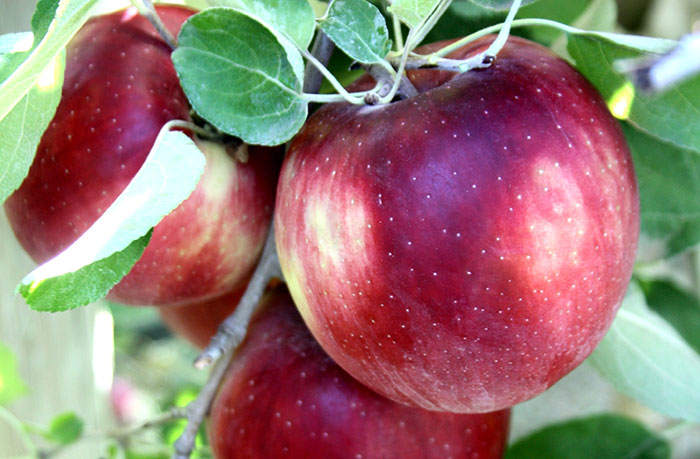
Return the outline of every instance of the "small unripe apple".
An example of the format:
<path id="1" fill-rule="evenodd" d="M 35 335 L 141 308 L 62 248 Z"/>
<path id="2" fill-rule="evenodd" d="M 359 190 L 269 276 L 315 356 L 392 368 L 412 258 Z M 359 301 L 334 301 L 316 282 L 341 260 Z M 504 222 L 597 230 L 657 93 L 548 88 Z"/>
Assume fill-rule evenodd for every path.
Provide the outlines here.
<path id="1" fill-rule="evenodd" d="M 486 412 L 508 407 L 540 394 L 583 361 L 606 333 L 619 307 L 631 275 L 639 229 L 638 191 L 632 161 L 622 132 L 598 93 L 573 67 L 540 45 L 511 36 L 491 67 L 459 74 L 429 69 L 407 72 L 420 94 L 382 106 L 327 104 L 315 112 L 291 143 L 278 184 L 275 229 L 282 270 L 302 316 L 319 343 L 338 364 L 363 383 L 393 400 L 429 409 L 456 412 Z M 461 58 L 485 50 L 494 37 L 485 37 L 457 51 L 452 57 Z"/>
<path id="2" fill-rule="evenodd" d="M 209 439 L 216 458 L 269 458 L 340 459 L 353 458 L 394 459 L 501 458 L 505 449 L 509 420 L 509 410 L 480 414 L 441 413 L 406 406 L 387 399 L 359 383 L 339 367 L 323 352 L 305 326 L 294 306 L 285 286 L 266 292 L 260 309 L 251 322 L 246 339 L 235 355 L 212 406 L 208 425 Z"/>
<path id="3" fill-rule="evenodd" d="M 27 178 L 4 206 L 18 241 L 36 262 L 41 263 L 55 256 L 78 238 L 114 201 L 142 165 L 162 126 L 171 119 L 190 121 L 190 109 L 170 58 L 171 50 L 146 18 L 131 9 L 93 18 L 76 34 L 67 47 L 66 71 L 61 100 L 55 116 L 43 136 Z M 130 304 L 175 304 L 207 300 L 243 286 L 260 253 L 272 214 L 281 151 L 256 147 L 249 147 L 247 163 L 236 160 L 231 148 L 217 143 L 195 139 L 207 160 L 205 172 L 190 198 L 158 224 L 142 257 L 132 270 L 108 295 L 112 300 Z M 173 34 L 177 34 L 183 22 L 196 11 L 178 6 L 157 6 L 158 14 Z"/>

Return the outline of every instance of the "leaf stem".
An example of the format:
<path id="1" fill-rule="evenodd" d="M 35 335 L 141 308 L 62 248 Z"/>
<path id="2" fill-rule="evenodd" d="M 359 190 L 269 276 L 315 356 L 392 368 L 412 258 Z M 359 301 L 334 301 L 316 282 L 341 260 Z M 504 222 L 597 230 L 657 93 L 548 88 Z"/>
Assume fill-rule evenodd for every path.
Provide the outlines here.
<path id="1" fill-rule="evenodd" d="M 11 412 L 0 404 L 0 418 L 4 419 L 19 435 L 19 437 L 23 445 L 27 449 L 28 457 L 36 457 L 39 451 L 25 428 L 23 423 Z"/>
<path id="2" fill-rule="evenodd" d="M 470 58 L 462 60 L 448 59 L 443 57 L 471 42 L 486 35 L 501 31 L 506 26 L 505 22 L 487 27 L 460 39 L 448 45 L 433 53 L 425 55 L 411 54 L 406 64 L 406 69 L 412 69 L 426 67 L 437 67 L 445 70 L 460 71 L 466 69 L 478 67 L 480 62 L 486 66 L 490 64 L 487 53 L 490 53 L 491 47 L 486 51 Z M 603 33 L 586 31 L 551 20 L 538 18 L 513 19 L 508 28 L 518 27 L 535 26 L 544 26 L 554 28 L 565 33 L 598 35 Z M 394 66 L 399 65 L 398 60 L 395 56 L 389 59 Z M 485 58 L 487 62 L 484 63 Z"/>
<path id="3" fill-rule="evenodd" d="M 347 102 L 358 105 L 364 104 L 364 99 L 355 97 L 346 91 L 340 83 L 330 71 L 315 57 L 308 51 L 302 48 L 298 48 L 301 52 L 303 56 L 317 68 L 329 82 L 340 95 L 342 95 Z"/>
<path id="4" fill-rule="evenodd" d="M 427 56 L 429 64 L 435 64 L 432 58 L 442 57 L 460 48 L 466 44 L 483 36 L 500 31 L 505 26 L 505 22 L 487 27 L 469 35 Z M 551 20 L 538 18 L 525 18 L 511 21 L 510 27 L 519 27 L 536 25 L 553 27 L 567 33 L 583 33 L 586 31 Z"/>
<path id="5" fill-rule="evenodd" d="M 406 73 L 404 73 L 408 56 L 410 50 L 410 46 L 403 47 L 403 49 L 398 67 L 391 90 L 388 94 L 380 98 L 379 103 L 383 103 L 383 104 L 391 102 L 395 96 L 400 86 L 402 81 L 408 82 L 410 88 L 412 88 L 412 96 L 418 93 L 407 78 L 404 78 Z M 411 43 L 415 32 L 415 28 L 409 31 L 407 39 L 407 43 Z"/>
<path id="6" fill-rule="evenodd" d="M 483 54 L 485 58 L 495 58 L 505 44 L 509 36 L 512 24 L 519 8 L 521 4 L 521 0 L 514 0 L 507 16 L 502 25 L 502 27 L 498 34 L 496 39 Z M 461 70 L 466 72 L 467 69 Z"/>
<path id="7" fill-rule="evenodd" d="M 325 64 L 329 61 L 332 54 L 335 49 L 335 45 L 330 39 L 322 30 L 318 30 L 318 32 L 311 49 L 311 55 L 316 57 L 316 60 L 325 67 Z M 318 92 L 322 84 L 324 74 L 310 61 L 307 61 L 304 74 L 303 92 Z"/>
<path id="8" fill-rule="evenodd" d="M 151 0 L 131 0 L 131 2 L 139 11 L 143 15 L 150 21 L 160 35 L 172 50 L 177 49 L 177 41 L 173 34 L 169 31 L 160 18 Z"/>
<path id="9" fill-rule="evenodd" d="M 329 94 L 307 93 L 302 93 L 302 98 L 310 102 L 325 103 L 342 102 L 347 100 L 345 97 L 339 94 Z M 348 93 L 354 96 L 363 98 L 368 94 L 374 93 L 379 89 L 381 85 L 377 84 L 374 89 L 367 91 L 356 92 Z"/>
<path id="10" fill-rule="evenodd" d="M 433 10 L 416 28 L 410 31 L 413 32 L 413 36 L 405 41 L 409 52 L 411 51 L 423 41 L 429 32 L 433 29 L 435 25 L 449 7 L 453 0 L 441 0 L 435 7 Z M 411 35 L 409 32 L 409 38 Z"/>
<path id="11" fill-rule="evenodd" d="M 397 15 L 391 14 L 392 21 L 392 25 L 394 40 L 394 49 L 398 51 L 402 50 L 404 47 L 404 43 L 401 22 Z"/>

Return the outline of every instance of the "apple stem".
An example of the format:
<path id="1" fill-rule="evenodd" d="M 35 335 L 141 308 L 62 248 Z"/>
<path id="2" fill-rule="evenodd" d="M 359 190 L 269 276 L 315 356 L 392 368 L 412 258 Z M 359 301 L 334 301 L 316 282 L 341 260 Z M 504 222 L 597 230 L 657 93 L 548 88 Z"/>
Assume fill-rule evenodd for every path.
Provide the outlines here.
<path id="1" fill-rule="evenodd" d="M 160 18 L 151 0 L 131 0 L 132 3 L 139 11 L 143 15 L 148 19 L 155 28 L 159 34 L 172 50 L 177 49 L 177 41 L 172 33 L 169 31 Z"/>
<path id="2" fill-rule="evenodd" d="M 392 14 L 392 24 L 394 39 L 394 49 L 398 51 L 404 49 L 404 42 L 403 38 L 401 22 L 397 15 Z"/>

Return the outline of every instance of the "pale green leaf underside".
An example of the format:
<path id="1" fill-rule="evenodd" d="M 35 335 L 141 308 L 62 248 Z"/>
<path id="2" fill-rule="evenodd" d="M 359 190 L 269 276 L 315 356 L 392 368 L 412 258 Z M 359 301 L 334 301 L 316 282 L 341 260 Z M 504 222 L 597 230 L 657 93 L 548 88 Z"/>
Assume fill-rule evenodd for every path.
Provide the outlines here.
<path id="1" fill-rule="evenodd" d="M 47 72 L 55 83 L 46 87 L 37 83 L 0 122 L 0 203 L 4 202 L 13 191 L 17 189 L 27 174 L 32 163 L 36 150 L 44 131 L 52 119 L 61 97 L 61 91 L 65 62 L 65 53 L 60 53 L 54 60 L 54 65 L 47 68 Z"/>
<path id="2" fill-rule="evenodd" d="M 172 56 L 184 90 L 196 111 L 216 127 L 251 144 L 276 145 L 285 142 L 299 130 L 306 118 L 307 104 L 301 96 L 301 83 L 288 59 L 286 51 L 274 35 L 261 24 L 242 13 L 228 8 L 212 8 L 193 16 L 184 24 L 179 36 L 179 46 Z"/>
<path id="3" fill-rule="evenodd" d="M 511 5 L 513 4 L 513 0 L 469 0 L 474 3 L 490 9 L 499 10 L 506 10 L 510 9 Z M 523 6 L 535 2 L 539 0 L 523 0 L 520 5 Z"/>
<path id="4" fill-rule="evenodd" d="M 320 26 L 336 45 L 340 48 L 351 58 L 361 63 L 378 63 L 382 61 L 391 48 L 387 26 L 384 18 L 379 10 L 373 5 L 365 0 L 335 0 L 329 7 L 327 17 L 320 21 Z"/>
<path id="5" fill-rule="evenodd" d="M 439 0 L 395 0 L 389 8 L 390 12 L 398 17 L 400 20 L 411 28 L 415 28 L 425 19 L 429 16 L 439 2 Z"/>
<path id="6" fill-rule="evenodd" d="M 145 162 L 126 188 L 98 220 L 74 243 L 54 258 L 35 269 L 22 280 L 19 290 L 32 308 L 44 310 L 62 310 L 81 306 L 102 297 L 126 274 L 140 256 L 145 245 L 133 241 L 147 241 L 145 234 L 192 193 L 204 170 L 205 162 L 204 156 L 191 139 L 181 132 L 165 132 L 159 137 Z"/>
<path id="7" fill-rule="evenodd" d="M 33 282 L 23 282 L 17 289 L 32 309 L 45 312 L 59 312 L 86 305 L 105 297 L 109 290 L 127 274 L 142 255 L 150 239 L 151 231 L 145 236 L 132 242 L 127 248 L 108 257 L 92 263 L 75 271 Z"/>
<path id="8" fill-rule="evenodd" d="M 210 6 L 226 6 L 240 10 L 268 25 L 272 32 L 276 31 L 285 36 L 302 49 L 308 48 L 314 33 L 315 25 L 315 13 L 307 0 L 210 0 Z"/>
<path id="9" fill-rule="evenodd" d="M 8 64 L 0 65 L 0 79 L 4 80 L 0 85 L 0 121 L 4 118 L 34 86 L 46 67 L 50 66 L 54 59 L 64 48 L 68 42 L 90 16 L 90 11 L 98 0 L 62 0 L 58 8 L 55 19 L 51 23 L 42 39 L 19 65 L 15 62 Z M 44 21 L 37 21 L 39 25 Z"/>
<path id="10" fill-rule="evenodd" d="M 696 422 L 700 421 L 700 356 L 694 352 L 673 327 L 648 308 L 641 290 L 636 283 L 632 283 L 617 317 L 608 333 L 588 360 L 619 390 L 655 410 L 674 418 L 686 419 Z"/>

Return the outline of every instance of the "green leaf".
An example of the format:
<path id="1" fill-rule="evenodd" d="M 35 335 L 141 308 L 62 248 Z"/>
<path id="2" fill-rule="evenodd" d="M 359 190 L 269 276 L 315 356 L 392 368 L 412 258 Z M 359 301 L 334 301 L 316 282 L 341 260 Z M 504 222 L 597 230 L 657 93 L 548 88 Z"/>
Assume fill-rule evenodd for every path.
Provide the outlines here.
<path id="1" fill-rule="evenodd" d="M 670 281 L 651 281 L 642 283 L 642 287 L 644 291 L 648 305 L 672 325 L 695 351 L 700 354 L 700 301 L 697 296 L 680 288 Z"/>
<path id="2" fill-rule="evenodd" d="M 390 12 L 398 17 L 400 20 L 411 28 L 415 28 L 425 19 L 429 16 L 439 2 L 439 0 L 395 0 L 389 8 Z"/>
<path id="3" fill-rule="evenodd" d="M 226 6 L 237 9 L 258 20 L 274 33 L 278 32 L 294 43 L 300 48 L 307 49 L 314 35 L 316 16 L 309 2 L 305 0 L 210 0 L 210 6 Z"/>
<path id="4" fill-rule="evenodd" d="M 688 149 L 683 149 L 656 139 L 625 124 L 623 128 L 632 152 L 639 185 L 641 212 L 641 230 L 644 235 L 661 247 L 661 253 L 655 255 L 670 256 L 700 243 L 700 166 L 700 155 Z"/>
<path id="5" fill-rule="evenodd" d="M 490 9 L 499 10 L 506 10 L 510 9 L 511 5 L 513 4 L 513 0 L 470 0 L 476 4 Z M 527 5 L 535 2 L 539 0 L 522 0 L 521 6 Z"/>
<path id="6" fill-rule="evenodd" d="M 672 418 L 681 418 L 696 422 L 700 422 L 700 356 L 683 339 L 675 329 L 647 306 L 643 293 L 639 285 L 633 282 L 630 287 L 616 318 L 607 334 L 588 360 L 607 379 L 619 390 L 655 410 Z"/>
<path id="7" fill-rule="evenodd" d="M 56 56 L 63 51 L 64 47 L 90 16 L 90 11 L 98 0 L 64 0 L 60 2 L 60 7 L 55 9 L 56 14 L 45 34 L 38 43 L 34 43 L 34 48 L 20 59 L 0 60 L 0 109 L 0 121 L 4 118 L 22 99 L 35 85 L 42 75 L 46 68 L 52 65 Z M 39 33 L 43 31 L 45 20 L 44 13 L 39 13 L 33 25 L 39 28 Z M 42 1 L 38 6 L 50 9 L 54 4 L 47 1 Z"/>
<path id="8" fill-rule="evenodd" d="M 60 0 L 39 0 L 31 20 L 31 26 L 34 36 L 34 42 L 37 43 L 45 37 L 54 18 L 60 2 Z"/>
<path id="9" fill-rule="evenodd" d="M 142 255 L 150 239 L 150 233 L 134 241 L 123 250 L 70 272 L 60 273 L 44 277 L 36 271 L 47 265 L 42 265 L 23 279 L 16 290 L 23 296 L 30 307 L 35 310 L 45 312 L 59 312 L 86 305 L 105 297 L 109 290 L 127 274 Z"/>
<path id="10" fill-rule="evenodd" d="M 18 188 L 26 176 L 33 161 L 36 150 L 44 131 L 50 122 L 60 101 L 65 63 L 65 53 L 60 53 L 54 59 L 54 64 L 46 68 L 42 77 L 37 83 L 0 122 L 0 203 L 4 202 L 11 193 Z M 44 85 L 42 81 L 50 81 L 52 84 Z"/>
<path id="11" fill-rule="evenodd" d="M 603 414 L 572 420 L 545 427 L 517 441 L 510 446 L 505 457 L 507 459 L 587 459 L 591 458 L 602 459 L 666 459 L 670 457 L 670 446 L 666 440 L 650 431 L 640 424 L 624 417 L 608 414 Z"/>
<path id="12" fill-rule="evenodd" d="M 591 0 L 586 8 L 571 24 L 578 28 L 586 30 L 607 31 L 614 31 L 617 27 L 617 5 L 615 0 Z"/>
<path id="13" fill-rule="evenodd" d="M 16 357 L 10 348 L 0 342 L 0 405 L 4 405 L 27 393 L 27 388 L 18 371 Z"/>
<path id="14" fill-rule="evenodd" d="M 571 0 L 564 2 L 560 0 L 541 0 L 523 7 L 518 11 L 517 18 L 543 18 L 552 20 L 566 24 L 571 24 L 575 22 L 595 0 Z M 549 28 L 538 27 L 529 30 L 529 38 L 544 44 L 550 44 L 554 42 L 556 38 L 562 36 L 562 31 Z"/>
<path id="15" fill-rule="evenodd" d="M 48 440 L 61 445 L 68 445 L 78 440 L 83 433 L 84 423 L 82 419 L 72 412 L 67 412 L 54 417 L 51 422 L 48 431 L 45 436 Z"/>
<path id="16" fill-rule="evenodd" d="M 595 33 L 607 33 L 617 28 L 617 8 L 615 0 L 577 0 L 563 4 L 554 0 L 541 0 L 520 9 L 518 13 L 518 18 L 543 18 L 573 26 L 573 30 L 579 29 L 581 32 L 596 31 Z M 553 27 L 531 27 L 527 30 L 529 38 L 549 46 L 557 53 L 568 58 L 567 45 L 567 35 L 563 34 L 564 30 Z"/>
<path id="17" fill-rule="evenodd" d="M 391 49 L 391 43 L 386 22 L 378 8 L 365 0 L 334 0 L 329 7 L 327 16 L 320 21 L 320 27 L 336 45 L 354 60 L 364 63 L 378 63 L 383 62 L 385 57 Z"/>
<path id="18" fill-rule="evenodd" d="M 290 139 L 303 125 L 307 114 L 307 104 L 301 95 L 301 81 L 289 61 L 285 49 L 271 32 L 258 22 L 242 13 L 233 9 L 219 7 L 205 10 L 189 18 L 182 27 L 179 37 L 179 48 L 173 52 L 172 57 L 184 90 L 194 109 L 204 118 L 222 131 L 238 137 L 251 144 L 278 145 Z"/>
<path id="19" fill-rule="evenodd" d="M 580 71 L 596 86 L 617 117 L 627 118 L 637 127 L 657 137 L 682 147 L 700 151 L 700 77 L 692 78 L 661 94 L 647 94 L 637 93 L 629 81 L 612 67 L 616 60 L 642 56 L 645 49 L 652 52 L 661 52 L 668 51 L 674 43 L 664 40 L 628 36 L 623 38 L 614 34 L 569 34 L 568 50 Z"/>
<path id="20" fill-rule="evenodd" d="M 169 132 L 166 124 L 143 165 L 124 190 L 114 202 L 82 236 L 60 254 L 37 268 L 23 279 L 18 289 L 32 308 L 44 311 L 61 311 L 84 305 L 103 297 L 131 268 L 141 255 L 150 237 L 150 229 L 188 197 L 194 189 L 204 169 L 205 161 L 203 154 L 190 138 L 180 131 Z"/>

